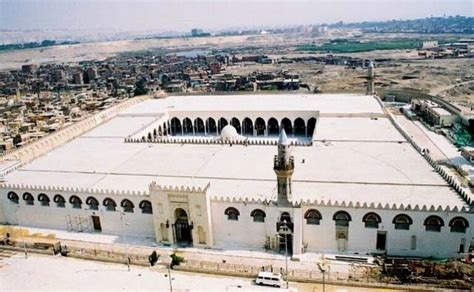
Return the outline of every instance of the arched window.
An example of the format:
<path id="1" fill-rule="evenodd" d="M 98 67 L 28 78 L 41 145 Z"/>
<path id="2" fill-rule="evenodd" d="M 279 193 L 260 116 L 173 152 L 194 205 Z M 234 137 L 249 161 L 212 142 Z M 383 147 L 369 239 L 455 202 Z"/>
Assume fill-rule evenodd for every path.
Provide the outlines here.
<path id="1" fill-rule="evenodd" d="M 144 200 L 139 203 L 139 207 L 142 211 L 143 214 L 151 214 L 153 213 L 152 209 L 152 205 L 150 201 L 146 200 Z"/>
<path id="2" fill-rule="evenodd" d="M 97 199 L 91 196 L 86 199 L 86 203 L 89 207 L 90 210 L 98 210 L 99 203 Z"/>
<path id="3" fill-rule="evenodd" d="M 238 221 L 238 216 L 239 218 L 240 213 L 237 209 L 233 207 L 230 207 L 226 209 L 224 213 L 227 217 L 228 220 L 234 221 Z"/>
<path id="4" fill-rule="evenodd" d="M 116 211 L 116 204 L 114 200 L 110 198 L 105 198 L 103 202 L 103 204 L 106 208 L 107 211 Z"/>
<path id="5" fill-rule="evenodd" d="M 291 223 L 292 221 L 291 222 L 291 217 L 289 213 L 287 212 L 283 212 L 282 214 L 281 212 L 280 218 L 280 222 L 282 222 L 286 221 L 287 223 Z"/>
<path id="6" fill-rule="evenodd" d="M 441 231 L 441 227 L 444 226 L 444 222 L 439 216 L 431 215 L 425 219 L 424 223 L 426 231 L 440 232 Z"/>
<path id="7" fill-rule="evenodd" d="M 265 219 L 266 215 L 264 211 L 260 209 L 256 209 L 251 212 L 250 216 L 253 217 L 253 222 L 265 222 Z"/>
<path id="8" fill-rule="evenodd" d="M 345 226 L 345 227 L 349 226 L 349 222 L 351 221 L 351 217 L 348 212 L 342 211 L 338 211 L 333 215 L 333 219 L 335 222 L 337 227 L 338 226 Z"/>
<path id="9" fill-rule="evenodd" d="M 133 213 L 134 205 L 130 200 L 126 199 L 123 199 L 121 203 L 121 207 L 123 207 L 124 212 Z"/>
<path id="10" fill-rule="evenodd" d="M 64 208 L 65 206 L 66 201 L 65 201 L 64 197 L 58 194 L 56 194 L 53 199 L 53 200 L 56 204 L 56 206 L 60 208 Z"/>
<path id="11" fill-rule="evenodd" d="M 450 228 L 450 232 L 463 233 L 465 233 L 467 228 L 469 227 L 469 223 L 468 222 L 465 218 L 461 217 L 454 217 L 449 223 Z"/>
<path id="12" fill-rule="evenodd" d="M 320 225 L 320 220 L 322 220 L 322 217 L 320 212 L 314 209 L 310 209 L 308 210 L 307 210 L 304 216 L 305 220 L 306 218 L 306 223 L 309 225 Z"/>
<path id="13" fill-rule="evenodd" d="M 38 195 L 38 201 L 39 201 L 41 206 L 50 206 L 50 200 L 48 196 L 46 194 L 42 193 Z"/>
<path id="14" fill-rule="evenodd" d="M 381 224 L 381 219 L 379 215 L 373 212 L 368 212 L 370 213 L 365 214 L 362 220 L 365 224 L 365 227 L 368 228 L 378 228 L 379 224 L 380 222 Z"/>
<path id="15" fill-rule="evenodd" d="M 23 195 L 23 200 L 25 200 L 27 206 L 28 205 L 34 205 L 34 198 L 30 193 L 26 192 Z"/>
<path id="16" fill-rule="evenodd" d="M 19 204 L 19 196 L 14 192 L 9 192 L 7 196 L 7 197 L 11 202 L 15 204 Z"/>
<path id="17" fill-rule="evenodd" d="M 73 208 L 77 209 L 81 209 L 82 207 L 82 201 L 79 197 L 74 195 L 75 196 L 71 196 L 69 202 L 71 203 Z"/>
<path id="18" fill-rule="evenodd" d="M 411 218 L 408 215 L 404 214 L 399 214 L 393 218 L 393 224 L 395 225 L 395 229 L 404 230 L 409 230 L 411 224 L 413 224 L 413 222 Z"/>

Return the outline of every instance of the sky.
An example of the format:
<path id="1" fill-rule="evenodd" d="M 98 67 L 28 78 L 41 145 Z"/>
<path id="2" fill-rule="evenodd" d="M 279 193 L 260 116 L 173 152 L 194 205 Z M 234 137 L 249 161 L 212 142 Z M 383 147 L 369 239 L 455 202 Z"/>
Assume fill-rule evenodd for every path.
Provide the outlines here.
<path id="1" fill-rule="evenodd" d="M 185 1 L 179 0 L 0 0 L 0 29 L 26 30 L 27 29 L 52 30 L 74 29 L 128 31 L 142 31 L 153 30 L 158 32 L 175 31 L 187 31 L 195 27 L 211 30 L 216 30 L 230 28 L 269 27 L 308 24 L 332 23 L 337 21 L 352 22 L 379 20 L 424 18 L 431 16 L 456 15 L 473 16 L 473 1 L 469 0 L 305 0 L 189 0 Z"/>

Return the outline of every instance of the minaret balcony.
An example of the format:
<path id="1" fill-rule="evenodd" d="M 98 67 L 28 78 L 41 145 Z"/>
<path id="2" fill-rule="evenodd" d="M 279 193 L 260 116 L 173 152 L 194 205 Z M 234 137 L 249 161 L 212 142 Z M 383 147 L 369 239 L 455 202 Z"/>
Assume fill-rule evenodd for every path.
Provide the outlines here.
<path id="1" fill-rule="evenodd" d="M 275 155 L 274 158 L 274 170 L 284 171 L 289 170 L 293 170 L 294 168 L 294 157 L 292 156 L 291 155 L 288 161 L 286 161 L 279 159 L 278 155 Z"/>

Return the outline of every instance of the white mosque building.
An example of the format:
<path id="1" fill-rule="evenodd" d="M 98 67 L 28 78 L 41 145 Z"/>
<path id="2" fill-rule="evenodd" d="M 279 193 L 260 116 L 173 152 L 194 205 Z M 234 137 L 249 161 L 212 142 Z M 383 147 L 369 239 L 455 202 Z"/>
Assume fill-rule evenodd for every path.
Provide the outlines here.
<path id="1" fill-rule="evenodd" d="M 2 162 L 3 185 L 0 190 L 0 222 L 7 224 L 85 232 L 148 237 L 154 238 L 158 244 L 222 249 L 283 250 L 285 240 L 294 257 L 303 253 L 384 254 L 402 256 L 458 257 L 474 243 L 472 201 L 468 194 L 407 136 L 392 115 L 375 95 L 339 94 L 280 94 L 275 95 L 233 95 L 177 96 L 160 99 L 135 99 L 85 120 L 4 156 Z"/>

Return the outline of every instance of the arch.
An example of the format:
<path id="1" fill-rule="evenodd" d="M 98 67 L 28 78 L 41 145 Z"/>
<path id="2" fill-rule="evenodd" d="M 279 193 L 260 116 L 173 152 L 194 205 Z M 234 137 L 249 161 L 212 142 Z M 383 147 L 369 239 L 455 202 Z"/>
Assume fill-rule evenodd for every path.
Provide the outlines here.
<path id="1" fill-rule="evenodd" d="M 256 119 L 255 124 L 256 135 L 259 136 L 263 136 L 265 133 L 266 127 L 265 120 L 262 118 L 260 117 Z"/>
<path id="2" fill-rule="evenodd" d="M 134 211 L 134 205 L 131 201 L 127 199 L 123 199 L 120 204 L 123 209 L 124 212 L 133 213 Z"/>
<path id="3" fill-rule="evenodd" d="M 151 141 L 152 139 L 152 134 L 149 132 L 147 136 L 147 141 Z"/>
<path id="4" fill-rule="evenodd" d="M 90 210 L 98 210 L 99 202 L 95 197 L 94 197 L 91 196 L 86 199 L 86 205 L 88 205 Z"/>
<path id="5" fill-rule="evenodd" d="M 139 208 L 140 208 L 143 214 L 151 214 L 153 213 L 152 209 L 152 205 L 150 201 L 146 200 L 142 200 L 139 204 Z"/>
<path id="6" fill-rule="evenodd" d="M 322 220 L 322 216 L 320 212 L 318 210 L 314 209 L 310 209 L 308 210 L 307 210 L 304 216 L 305 220 L 306 218 L 306 223 L 309 225 L 318 225 L 320 224 L 320 220 Z"/>
<path id="7" fill-rule="evenodd" d="M 204 135 L 205 131 L 205 128 L 203 120 L 200 118 L 196 118 L 194 121 L 194 132 L 195 134 Z"/>
<path id="8" fill-rule="evenodd" d="M 397 214 L 393 219 L 392 223 L 395 224 L 395 229 L 404 230 L 409 230 L 411 224 L 413 224 L 411 217 L 405 214 Z"/>
<path id="9" fill-rule="evenodd" d="M 242 135 L 253 136 L 253 123 L 251 119 L 247 117 L 243 120 L 242 125 Z"/>
<path id="10" fill-rule="evenodd" d="M 15 192 L 11 191 L 7 194 L 7 197 L 11 202 L 15 204 L 19 204 L 19 197 Z"/>
<path id="11" fill-rule="evenodd" d="M 467 228 L 469 227 L 469 225 L 468 220 L 463 217 L 458 216 L 451 219 L 449 223 L 450 231 L 451 232 L 461 233 L 465 233 Z"/>
<path id="12" fill-rule="evenodd" d="M 265 219 L 266 215 L 264 211 L 260 209 L 254 209 L 250 214 L 251 217 L 253 217 L 253 222 L 265 222 Z"/>
<path id="13" fill-rule="evenodd" d="M 378 228 L 379 223 L 381 223 L 381 218 L 377 213 L 373 212 L 369 212 L 364 215 L 362 220 L 365 224 L 365 227 L 368 228 Z"/>
<path id="14" fill-rule="evenodd" d="M 28 205 L 34 205 L 34 198 L 30 193 L 26 192 L 23 195 L 23 199 L 26 203 Z"/>
<path id="15" fill-rule="evenodd" d="M 241 134 L 242 133 L 241 129 L 241 125 L 240 120 L 235 117 L 233 117 L 230 122 L 230 126 L 231 124 L 236 130 L 238 134 Z"/>
<path id="16" fill-rule="evenodd" d="M 77 196 L 74 195 L 70 197 L 69 201 L 72 205 L 73 208 L 77 209 L 81 209 L 82 207 L 82 200 Z"/>
<path id="17" fill-rule="evenodd" d="M 217 128 L 216 121 L 212 118 L 211 117 L 206 120 L 206 130 L 207 134 L 211 134 L 216 135 L 217 133 Z"/>
<path id="18" fill-rule="evenodd" d="M 171 135 L 180 135 L 182 134 L 182 130 L 181 121 L 177 118 L 175 117 L 171 119 L 171 128 L 170 126 L 171 131 Z"/>
<path id="19" fill-rule="evenodd" d="M 316 124 L 316 118 L 310 118 L 307 123 L 307 136 L 311 138 L 313 137 L 314 132 Z"/>
<path id="20" fill-rule="evenodd" d="M 153 129 L 153 137 L 156 138 L 158 136 L 157 131 L 156 129 Z"/>
<path id="21" fill-rule="evenodd" d="M 444 226 L 444 222 L 443 219 L 438 216 L 434 215 L 431 215 L 427 217 L 424 222 L 425 228 L 426 231 L 439 232 L 441 231 L 441 227 Z"/>
<path id="22" fill-rule="evenodd" d="M 105 198 L 103 201 L 103 205 L 105 206 L 107 211 L 116 211 L 116 203 L 113 199 L 109 198 Z"/>
<path id="23" fill-rule="evenodd" d="M 273 117 L 269 119 L 267 124 L 268 126 L 268 135 L 279 135 L 279 125 L 278 121 L 274 118 Z"/>
<path id="24" fill-rule="evenodd" d="M 218 121 L 218 132 L 220 133 L 225 126 L 228 125 L 228 121 L 225 118 L 221 117 Z"/>
<path id="25" fill-rule="evenodd" d="M 183 121 L 183 134 L 193 134 L 193 125 L 191 119 L 187 118 L 186 117 Z"/>
<path id="26" fill-rule="evenodd" d="M 293 134 L 293 130 L 291 120 L 287 118 L 283 118 L 281 122 L 281 127 L 285 130 L 286 134 L 290 136 L 291 135 Z"/>
<path id="27" fill-rule="evenodd" d="M 333 215 L 333 219 L 335 222 L 337 227 L 338 226 L 349 226 L 349 222 L 352 221 L 350 214 L 347 212 L 342 210 L 337 212 Z"/>
<path id="28" fill-rule="evenodd" d="M 177 208 L 175 211 L 175 216 L 176 220 L 187 220 L 188 218 L 187 212 L 183 209 L 181 208 Z"/>
<path id="29" fill-rule="evenodd" d="M 50 200 L 48 196 L 46 194 L 42 193 L 38 195 L 38 201 L 39 201 L 41 206 L 50 206 Z"/>
<path id="30" fill-rule="evenodd" d="M 161 136 L 163 135 L 163 133 L 161 125 L 159 126 L 158 127 L 158 135 Z M 157 130 L 155 129 L 154 129 L 155 131 Z"/>
<path id="31" fill-rule="evenodd" d="M 57 194 L 53 197 L 53 201 L 57 204 L 55 205 L 60 208 L 64 208 L 65 207 L 65 203 L 66 203 L 65 199 L 62 195 L 58 194 Z"/>
<path id="32" fill-rule="evenodd" d="M 198 226 L 197 230 L 198 232 L 198 238 L 199 244 L 206 244 L 206 238 L 204 228 L 202 226 Z"/>
<path id="33" fill-rule="evenodd" d="M 281 212 L 280 218 L 280 222 L 282 222 L 286 221 L 287 223 L 291 223 L 292 221 L 291 222 L 291 217 L 289 213 L 287 212 L 283 212 L 282 214 Z"/>
<path id="34" fill-rule="evenodd" d="M 301 118 L 296 118 L 294 122 L 294 135 L 301 136 L 305 137 L 307 135 L 306 132 L 306 128 L 305 121 Z"/>
<path id="35" fill-rule="evenodd" d="M 240 213 L 236 208 L 232 207 L 228 207 L 225 211 L 224 213 L 227 217 L 228 220 L 234 221 L 238 221 L 238 216 L 239 218 Z"/>

